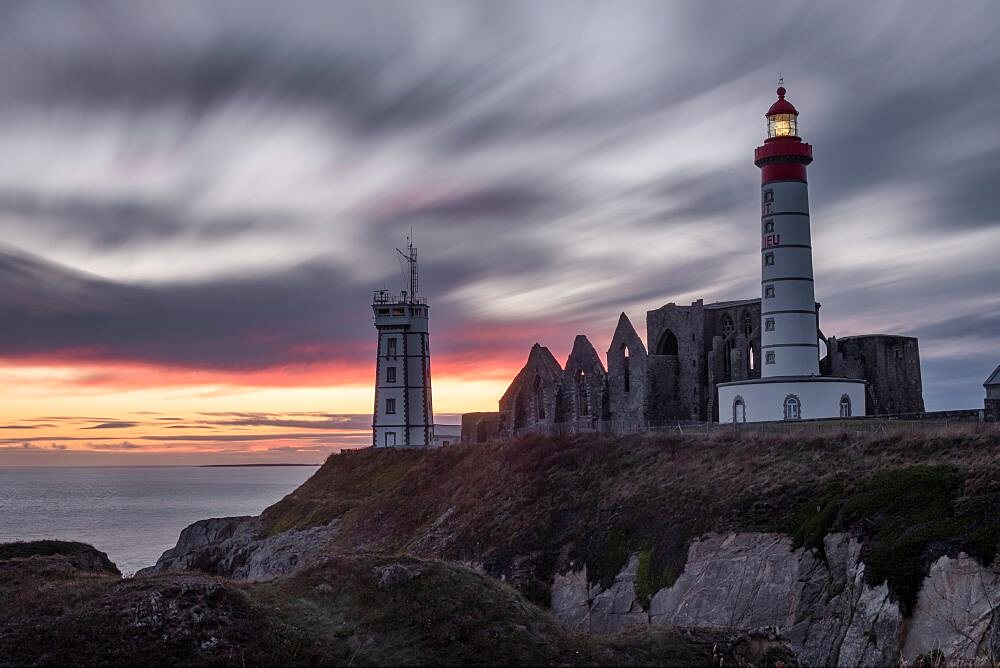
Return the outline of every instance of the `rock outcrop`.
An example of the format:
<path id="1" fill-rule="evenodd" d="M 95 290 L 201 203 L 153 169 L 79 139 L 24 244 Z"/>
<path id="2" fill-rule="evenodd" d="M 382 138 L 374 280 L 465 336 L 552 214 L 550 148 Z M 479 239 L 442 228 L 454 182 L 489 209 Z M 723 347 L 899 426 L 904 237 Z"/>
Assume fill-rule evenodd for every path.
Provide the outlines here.
<path id="1" fill-rule="evenodd" d="M 950 659 L 963 660 L 997 656 L 1000 651 L 1000 574 L 961 554 L 957 559 L 940 557 L 924 582 L 911 619 L 907 623 L 884 583 L 873 587 L 865 582 L 860 542 L 845 534 L 829 534 L 824 541 L 825 559 L 805 548 L 793 549 L 789 537 L 770 533 L 708 534 L 690 545 L 686 567 L 675 583 L 653 594 L 648 612 L 642 608 L 635 593 L 639 559 L 634 554 L 607 590 L 588 582 L 586 567 L 555 576 L 551 597 L 553 613 L 569 627 L 602 634 L 645 624 L 688 627 L 775 628 L 788 640 L 799 661 L 811 665 L 863 666 L 892 664 L 900 657 L 909 661 L 937 649 Z"/>
<path id="2" fill-rule="evenodd" d="M 84 543 L 51 540 L 7 543 L 0 544 L 0 570 L 44 571 L 52 575 L 57 571 L 86 573 L 106 576 L 121 577 L 120 571 L 104 552 Z"/>
<path id="3" fill-rule="evenodd" d="M 185 528 L 181 533 L 176 546 L 163 553 L 154 566 L 139 571 L 137 575 L 148 575 L 195 571 L 248 581 L 264 581 L 293 573 L 309 564 L 318 563 L 327 551 L 327 542 L 336 534 L 338 521 L 300 531 L 292 530 L 272 535 L 265 534 L 259 517 L 244 516 L 201 520 Z"/>
<path id="4" fill-rule="evenodd" d="M 902 652 L 903 660 L 912 661 L 918 657 L 936 650 L 942 652 L 948 659 L 970 661 L 978 657 L 1000 657 L 1000 572 L 995 568 L 986 568 L 963 553 L 956 558 L 941 557 L 933 564 L 920 592 Z"/>

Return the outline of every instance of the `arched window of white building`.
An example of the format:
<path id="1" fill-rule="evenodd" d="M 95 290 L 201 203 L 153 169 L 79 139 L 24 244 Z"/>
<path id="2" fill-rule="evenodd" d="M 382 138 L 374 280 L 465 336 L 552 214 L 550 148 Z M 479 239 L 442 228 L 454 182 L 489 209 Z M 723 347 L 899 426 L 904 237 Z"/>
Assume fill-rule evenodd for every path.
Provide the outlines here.
<path id="1" fill-rule="evenodd" d="M 784 400 L 784 420 L 797 420 L 801 419 L 801 400 L 795 395 L 790 393 Z"/>
<path id="2" fill-rule="evenodd" d="M 742 423 L 746 422 L 746 409 L 744 400 L 741 396 L 737 395 L 734 400 L 733 407 L 733 423 Z"/>
<path id="3" fill-rule="evenodd" d="M 850 397 L 845 393 L 840 400 L 840 417 L 847 418 L 852 416 L 852 406 Z"/>

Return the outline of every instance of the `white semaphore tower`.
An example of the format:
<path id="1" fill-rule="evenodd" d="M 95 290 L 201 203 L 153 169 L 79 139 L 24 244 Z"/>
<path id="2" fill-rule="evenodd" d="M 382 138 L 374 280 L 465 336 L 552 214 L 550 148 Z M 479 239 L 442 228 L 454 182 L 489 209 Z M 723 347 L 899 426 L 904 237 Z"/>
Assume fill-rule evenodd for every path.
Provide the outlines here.
<path id="1" fill-rule="evenodd" d="M 431 447 L 434 443 L 434 430 L 432 405 L 428 315 L 429 308 L 426 299 L 417 296 L 418 285 L 417 250 L 408 238 L 407 253 L 397 250 L 409 265 L 409 289 L 395 295 L 386 290 L 375 291 L 372 305 L 378 337 L 373 428 L 373 446 L 378 447 Z"/>
<path id="2" fill-rule="evenodd" d="M 812 147 L 798 136 L 798 111 L 785 97 L 785 87 L 778 87 L 778 99 L 766 113 L 768 137 L 755 151 L 755 163 L 761 170 L 761 271 L 762 275 L 761 324 L 761 379 L 718 384 L 720 422 L 754 422 L 865 415 L 865 381 L 819 376 L 819 334 L 815 296 L 806 168 L 812 161 Z"/>

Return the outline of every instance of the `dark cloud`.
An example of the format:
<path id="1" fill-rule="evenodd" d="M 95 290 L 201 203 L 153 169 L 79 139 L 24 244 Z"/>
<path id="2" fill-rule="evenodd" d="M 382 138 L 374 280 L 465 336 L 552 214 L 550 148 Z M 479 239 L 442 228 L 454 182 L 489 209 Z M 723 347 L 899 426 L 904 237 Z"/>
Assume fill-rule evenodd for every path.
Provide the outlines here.
<path id="1" fill-rule="evenodd" d="M 370 297 L 366 287 L 354 286 L 348 277 L 329 265 L 319 264 L 296 267 L 266 276 L 235 278 L 207 282 L 138 286 L 104 281 L 25 256 L 0 252 L 0 312 L 6 316 L 7 325 L 0 332 L 0 347 L 8 358 L 34 356 L 57 352 L 83 359 L 133 360 L 217 369 L 258 369 L 282 364 L 351 359 L 358 354 L 355 341 L 370 339 L 370 323 L 358 306 Z"/>
<path id="2" fill-rule="evenodd" d="M 88 449 L 99 451 L 121 451 L 140 450 L 143 446 L 127 441 L 122 441 L 117 443 L 101 442 L 92 442 L 88 443 Z"/>
<path id="3" fill-rule="evenodd" d="M 0 230 L 12 231 L 14 226 L 28 224 L 52 235 L 78 240 L 89 247 L 107 251 L 129 245 L 154 243 L 185 238 L 198 243 L 226 240 L 259 231 L 280 229 L 284 233 L 294 233 L 300 224 L 284 215 L 276 214 L 269 219 L 264 211 L 252 217 L 222 217 L 203 221 L 194 213 L 184 210 L 180 204 L 170 205 L 122 199 L 74 196 L 53 197 L 34 192 L 7 192 L 0 192 Z"/>
<path id="4" fill-rule="evenodd" d="M 136 422 L 120 421 L 113 421 L 109 422 L 105 422 L 87 427 L 83 429 L 111 429 L 130 428 L 138 426 L 140 424 Z"/>
<path id="5" fill-rule="evenodd" d="M 312 440 L 317 438 L 316 433 L 289 432 L 285 433 L 259 434 L 195 434 L 179 436 L 150 435 L 143 438 L 148 441 L 180 443 L 209 442 L 223 443 L 240 442 L 247 442 L 283 440 Z M 372 427 L 369 421 L 368 428 Z"/>
<path id="6" fill-rule="evenodd" d="M 967 337 L 981 337 L 991 339 L 995 342 L 998 350 L 1000 350 L 1000 312 L 980 312 L 922 325 L 914 329 L 913 334 L 923 339 L 942 339 L 946 340 Z"/>
<path id="7" fill-rule="evenodd" d="M 256 413 L 223 413 L 218 415 L 217 419 L 201 420 L 197 424 L 224 427 L 236 426 L 241 427 L 258 427 L 263 426 L 298 429 L 340 430 L 367 429 L 371 427 L 371 414 L 304 414 L 313 419 L 296 419 L 291 416 L 280 416 Z"/>

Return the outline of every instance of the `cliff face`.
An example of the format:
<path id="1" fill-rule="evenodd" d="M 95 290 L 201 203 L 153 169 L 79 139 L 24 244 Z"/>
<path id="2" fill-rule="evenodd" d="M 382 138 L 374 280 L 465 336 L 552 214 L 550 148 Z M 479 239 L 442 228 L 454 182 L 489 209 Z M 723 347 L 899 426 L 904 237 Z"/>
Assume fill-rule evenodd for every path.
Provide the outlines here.
<path id="1" fill-rule="evenodd" d="M 260 517 L 231 517 L 202 520 L 187 527 L 182 532 L 175 547 L 165 552 L 153 567 L 142 569 L 137 575 L 150 575 L 194 571 L 254 582 L 265 581 L 295 572 L 301 567 L 314 563 L 330 552 L 329 543 L 337 528 L 338 520 L 333 520 L 329 524 L 302 530 L 291 530 L 273 535 L 266 535 Z"/>
<path id="2" fill-rule="evenodd" d="M 644 626 L 777 628 L 803 661 L 814 664 L 867 665 L 917 657 L 939 648 L 954 658 L 998 655 L 997 545 L 1000 534 L 1000 444 L 994 434 L 935 438 L 859 437 L 747 440 L 643 437 L 536 439 L 481 446 L 457 446 L 438 451 L 364 451 L 334 456 L 304 485 L 257 518 L 214 520 L 193 525 L 155 567 L 157 572 L 193 569 L 255 581 L 293 572 L 338 554 L 404 553 L 468 564 L 512 585 L 530 599 L 548 607 L 567 626 L 597 634 Z"/>
<path id="3" fill-rule="evenodd" d="M 781 631 L 800 661 L 807 664 L 849 666 L 888 665 L 901 658 L 909 663 L 938 650 L 951 661 L 971 662 L 1000 657 L 1000 572 L 962 554 L 954 559 L 944 555 L 935 561 L 923 583 L 911 617 L 906 619 L 884 583 L 873 587 L 864 582 L 864 563 L 859 561 L 861 545 L 846 534 L 831 534 L 825 539 L 826 561 L 816 559 L 811 550 L 793 549 L 788 538 L 775 533 L 707 535 L 690 546 L 687 568 L 673 585 L 659 590 L 645 606 L 636 593 L 640 556 L 634 555 L 608 590 L 587 581 L 586 568 L 556 576 L 552 587 L 553 613 L 570 627 L 604 634 L 643 625 L 750 628 L 771 626 Z"/>

